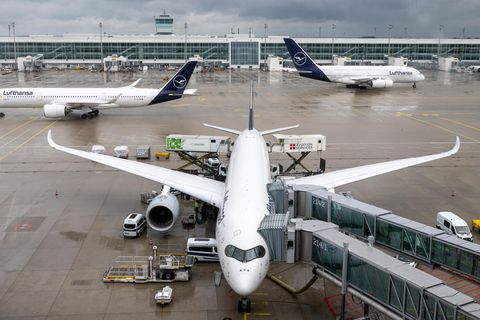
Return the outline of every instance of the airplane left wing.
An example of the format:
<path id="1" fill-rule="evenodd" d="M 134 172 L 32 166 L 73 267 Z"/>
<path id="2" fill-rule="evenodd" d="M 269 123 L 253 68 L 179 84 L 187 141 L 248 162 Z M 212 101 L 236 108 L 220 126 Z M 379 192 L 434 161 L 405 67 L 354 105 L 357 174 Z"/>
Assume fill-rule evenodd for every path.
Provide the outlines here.
<path id="1" fill-rule="evenodd" d="M 88 107 L 98 109 L 102 109 L 113 108 L 118 107 L 118 103 L 117 105 L 116 102 L 122 95 L 123 94 L 118 94 L 118 95 L 109 100 L 90 99 L 88 100 L 83 101 L 79 100 L 73 100 L 64 102 L 60 102 L 57 104 L 63 104 L 69 108 L 70 109 L 79 109 L 83 107 Z"/>
<path id="2" fill-rule="evenodd" d="M 287 185 L 302 185 L 300 184 L 320 186 L 324 187 L 328 190 L 332 190 L 336 187 L 361 180 L 401 169 L 420 164 L 438 159 L 444 158 L 454 154 L 459 150 L 460 144 L 459 138 L 457 136 L 455 145 L 451 150 L 437 154 L 411 158 L 396 160 L 380 163 L 367 165 L 335 171 L 317 175 L 304 177 L 293 180 L 286 180 Z"/>
<path id="3" fill-rule="evenodd" d="M 220 207 L 222 203 L 224 195 L 224 183 L 210 179 L 189 174 L 165 168 L 155 166 L 139 162 L 83 151 L 65 147 L 59 145 L 54 142 L 51 135 L 51 131 L 49 130 L 47 138 L 50 146 L 60 151 L 93 161 L 99 163 L 163 184 L 167 185 L 193 197 L 197 198 L 214 206 Z"/>

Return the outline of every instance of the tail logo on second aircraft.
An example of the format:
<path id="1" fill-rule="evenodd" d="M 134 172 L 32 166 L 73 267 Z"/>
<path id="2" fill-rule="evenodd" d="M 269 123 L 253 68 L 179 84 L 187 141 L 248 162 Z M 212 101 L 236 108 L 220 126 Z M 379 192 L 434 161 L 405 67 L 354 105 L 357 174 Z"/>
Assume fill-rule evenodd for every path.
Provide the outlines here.
<path id="1" fill-rule="evenodd" d="M 293 56 L 293 60 L 296 65 L 300 66 L 304 64 L 305 64 L 306 60 L 306 55 L 302 52 L 298 52 Z"/>
<path id="2" fill-rule="evenodd" d="M 173 81 L 174 86 L 178 89 L 184 89 L 187 84 L 187 80 L 183 75 L 179 75 L 175 77 Z"/>

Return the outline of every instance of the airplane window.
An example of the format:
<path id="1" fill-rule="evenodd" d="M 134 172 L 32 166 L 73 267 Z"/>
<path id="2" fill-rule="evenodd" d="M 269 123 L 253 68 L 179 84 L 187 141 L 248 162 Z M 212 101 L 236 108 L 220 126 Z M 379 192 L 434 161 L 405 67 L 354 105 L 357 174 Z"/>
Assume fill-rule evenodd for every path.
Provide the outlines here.
<path id="1" fill-rule="evenodd" d="M 225 253 L 227 257 L 231 257 L 239 261 L 244 262 L 248 262 L 258 258 L 264 257 L 266 252 L 265 248 L 262 246 L 258 246 L 247 250 L 243 250 L 234 246 L 230 245 L 226 245 L 228 246 L 225 249 Z"/>

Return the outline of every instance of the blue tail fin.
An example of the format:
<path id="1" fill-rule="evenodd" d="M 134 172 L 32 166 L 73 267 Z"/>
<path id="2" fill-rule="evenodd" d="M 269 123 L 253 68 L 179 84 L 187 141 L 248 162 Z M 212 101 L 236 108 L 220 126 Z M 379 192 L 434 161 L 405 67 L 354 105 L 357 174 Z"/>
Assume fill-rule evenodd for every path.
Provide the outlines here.
<path id="1" fill-rule="evenodd" d="M 253 81 L 251 81 L 250 96 L 249 116 L 249 123 L 248 128 L 249 130 L 253 130 L 254 126 L 254 122 L 253 105 Z"/>
<path id="2" fill-rule="evenodd" d="M 299 71 L 300 75 L 306 77 L 319 80 L 324 81 L 330 82 L 330 80 L 319 67 L 320 66 L 316 65 L 309 55 L 300 47 L 296 41 L 290 38 L 284 38 L 284 41 L 291 57 L 295 68 Z"/>
<path id="3" fill-rule="evenodd" d="M 180 69 L 162 88 L 158 94 L 149 104 L 151 105 L 167 101 L 176 99 L 181 98 L 184 91 L 197 64 L 197 61 L 187 61 Z"/>

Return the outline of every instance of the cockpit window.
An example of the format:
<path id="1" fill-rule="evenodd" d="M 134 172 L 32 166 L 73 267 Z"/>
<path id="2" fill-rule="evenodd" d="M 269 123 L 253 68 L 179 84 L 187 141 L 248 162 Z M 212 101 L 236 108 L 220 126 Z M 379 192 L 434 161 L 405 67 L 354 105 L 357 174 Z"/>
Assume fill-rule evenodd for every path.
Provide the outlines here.
<path id="1" fill-rule="evenodd" d="M 243 250 L 232 245 L 227 245 L 225 249 L 225 253 L 227 257 L 231 257 L 239 261 L 243 262 L 247 262 L 251 261 L 255 259 L 264 257 L 266 252 L 265 248 L 262 246 L 258 246 L 247 250 Z"/>

